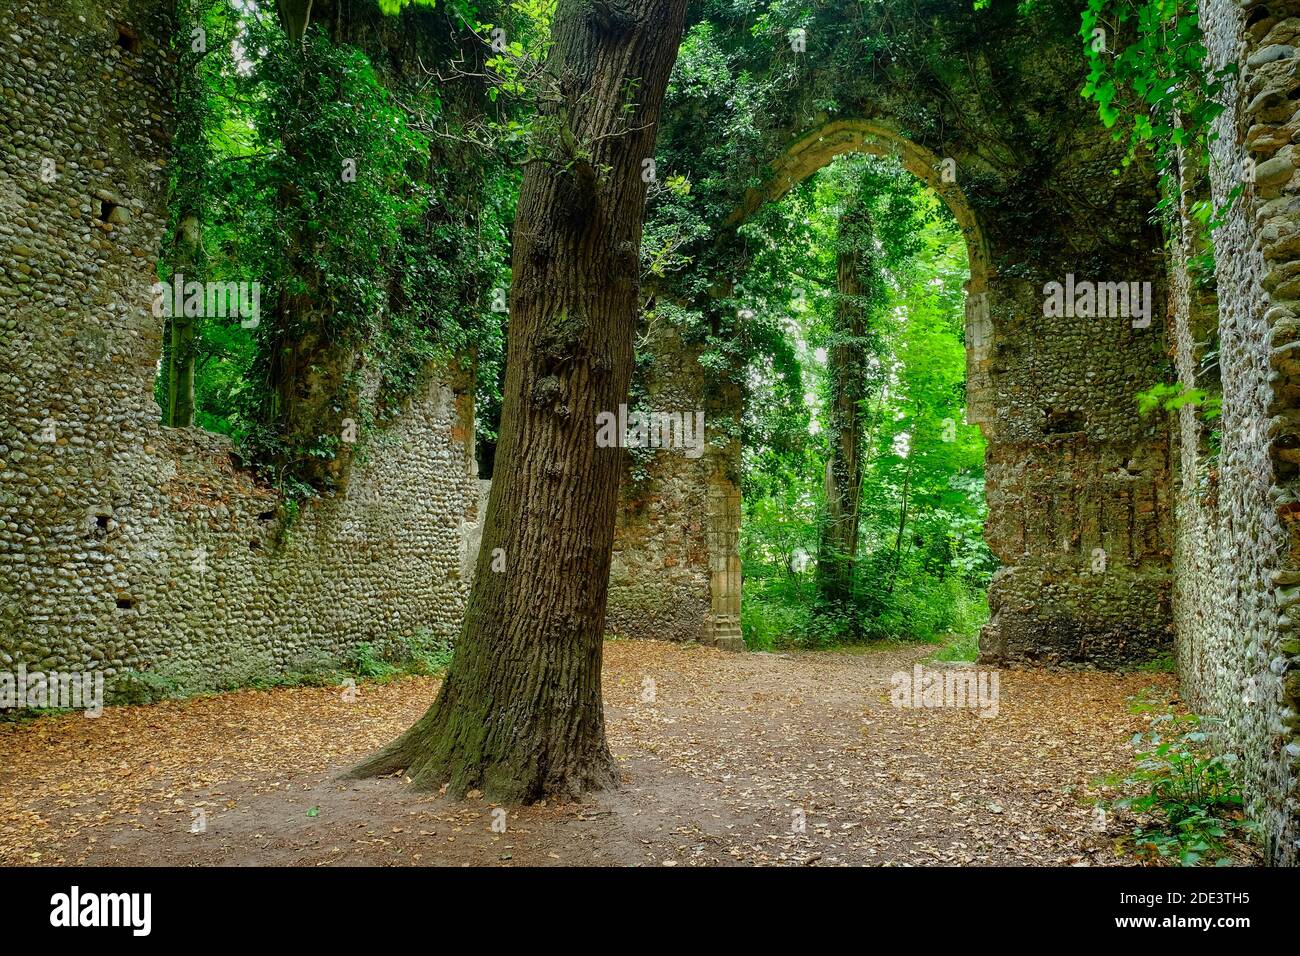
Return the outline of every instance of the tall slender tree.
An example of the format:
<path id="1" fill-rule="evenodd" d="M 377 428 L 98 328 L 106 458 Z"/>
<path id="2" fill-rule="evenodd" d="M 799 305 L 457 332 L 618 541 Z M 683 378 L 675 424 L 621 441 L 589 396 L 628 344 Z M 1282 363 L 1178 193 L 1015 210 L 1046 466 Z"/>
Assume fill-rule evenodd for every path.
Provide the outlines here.
<path id="1" fill-rule="evenodd" d="M 207 134 L 212 95 L 203 71 L 208 49 L 208 29 L 211 25 L 210 0 L 188 0 L 178 5 L 178 28 L 175 41 L 178 58 L 176 105 L 175 158 L 169 205 L 171 212 L 171 245 L 166 261 L 172 272 L 164 277 L 171 283 L 180 274 L 186 282 L 204 278 L 204 256 L 201 221 L 207 198 L 209 150 Z M 195 317 L 180 313 L 167 318 L 164 340 L 163 424 L 173 427 L 187 427 L 193 424 L 195 409 L 195 377 L 198 348 L 198 330 Z"/>
<path id="2" fill-rule="evenodd" d="M 834 332 L 828 354 L 828 375 L 831 391 L 828 428 L 829 446 L 825 471 L 826 516 L 820 534 L 817 574 L 818 598 L 829 605 L 851 601 L 857 552 L 868 390 L 868 364 L 871 352 L 867 338 L 873 311 L 884 302 L 884 280 L 877 252 L 869 204 L 861 196 L 844 211 L 839 226 L 837 260 L 837 297 Z"/>
<path id="3" fill-rule="evenodd" d="M 564 798 L 616 783 L 615 766 L 605 738 L 601 683 L 602 644 L 621 451 L 596 446 L 596 416 L 625 402 L 633 360 L 633 331 L 639 305 L 639 257 L 646 186 L 643 161 L 652 157 L 662 101 L 682 31 L 686 0 L 559 0 L 545 73 L 551 84 L 539 124 L 542 161 L 530 163 L 523 180 L 514 232 L 509 336 L 500 441 L 476 573 L 453 663 L 434 704 L 405 734 L 352 771 L 361 777 L 405 769 L 417 788 L 447 787 L 452 796 L 477 788 L 495 800 L 518 802 L 549 796 Z"/>

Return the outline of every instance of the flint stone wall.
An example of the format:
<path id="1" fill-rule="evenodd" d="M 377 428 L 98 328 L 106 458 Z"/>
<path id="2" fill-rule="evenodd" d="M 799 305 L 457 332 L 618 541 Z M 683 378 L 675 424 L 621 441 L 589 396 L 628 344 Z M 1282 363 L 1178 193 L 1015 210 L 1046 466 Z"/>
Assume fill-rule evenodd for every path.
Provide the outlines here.
<path id="1" fill-rule="evenodd" d="M 644 473 L 634 474 L 635 457 L 626 452 L 609 585 L 606 631 L 618 637 L 695 641 L 743 650 L 739 627 L 739 513 L 728 514 L 718 508 L 718 494 L 735 490 L 739 463 L 739 447 L 721 437 L 713 424 L 719 415 L 736 413 L 708 393 L 697 347 L 684 343 L 674 327 L 663 325 L 653 329 L 646 347 L 655 359 L 646 372 L 644 405 L 632 410 L 704 413 L 708 442 L 701 456 L 691 459 L 680 449 L 656 449 L 640 459 Z"/>
<path id="2" fill-rule="evenodd" d="M 467 588 L 461 562 L 464 538 L 477 530 L 478 488 L 474 463 L 472 400 L 432 374 L 401 418 L 362 447 L 345 495 L 306 503 L 296 521 L 287 521 L 278 496 L 235 465 L 227 439 L 195 429 L 164 429 L 152 394 L 163 329 L 151 313 L 148 293 L 164 227 L 171 121 L 168 5 L 151 0 L 123 0 L 105 5 L 61 0 L 22 4 L 0 32 L 0 669 L 103 670 L 111 677 L 127 670 L 163 673 L 187 690 L 234 686 L 343 659 L 359 642 L 394 643 L 424 635 L 452 638 L 459 628 Z"/>
<path id="3" fill-rule="evenodd" d="M 1230 207 L 1224 225 L 1214 233 L 1218 299 L 1197 289 L 1188 277 L 1185 248 L 1174 259 L 1174 342 L 1180 382 L 1201 385 L 1203 359 L 1217 329 L 1223 408 L 1219 454 L 1213 456 L 1194 408 L 1181 409 L 1176 438 L 1177 487 L 1174 609 L 1178 632 L 1178 665 L 1184 695 L 1192 709 L 1220 720 L 1221 745 L 1241 757 L 1251 815 L 1263 824 L 1268 860 L 1283 865 L 1300 864 L 1300 630 L 1300 364 L 1294 358 L 1300 345 L 1300 157 L 1300 114 L 1293 96 L 1300 70 L 1300 4 L 1210 1 L 1201 14 L 1212 66 L 1239 63 L 1240 77 L 1229 81 L 1227 111 L 1218 119 L 1209 177 L 1215 206 L 1228 206 L 1231 191 L 1245 180 L 1247 189 Z"/>

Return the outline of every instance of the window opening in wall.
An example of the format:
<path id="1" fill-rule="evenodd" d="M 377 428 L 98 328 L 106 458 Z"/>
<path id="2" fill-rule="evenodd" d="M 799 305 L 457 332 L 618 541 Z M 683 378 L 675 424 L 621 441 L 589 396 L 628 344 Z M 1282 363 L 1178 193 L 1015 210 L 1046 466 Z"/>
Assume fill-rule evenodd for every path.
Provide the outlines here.
<path id="1" fill-rule="evenodd" d="M 141 53 L 141 42 L 138 35 L 131 27 L 124 23 L 119 22 L 115 24 L 116 30 L 116 46 L 133 55 Z"/>

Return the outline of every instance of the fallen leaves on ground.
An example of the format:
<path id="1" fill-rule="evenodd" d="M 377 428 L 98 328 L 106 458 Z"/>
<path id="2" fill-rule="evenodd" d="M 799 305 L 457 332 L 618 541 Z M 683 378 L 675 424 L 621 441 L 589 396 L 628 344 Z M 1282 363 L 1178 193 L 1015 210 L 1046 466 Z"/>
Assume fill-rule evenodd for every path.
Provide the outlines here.
<path id="1" fill-rule="evenodd" d="M 889 703 L 890 674 L 907 670 L 930 649 L 907 646 L 864 653 L 730 654 L 692 645 L 620 641 L 606 643 L 604 679 L 610 741 L 622 771 L 623 787 L 576 804 L 508 808 L 506 833 L 493 830 L 492 803 L 409 793 L 400 779 L 339 781 L 338 772 L 399 734 L 424 711 L 438 689 L 435 678 L 410 678 L 383 685 L 365 683 L 351 702 L 338 687 L 241 692 L 143 707 L 107 708 L 99 719 L 70 715 L 0 726 L 0 862 L 8 864 L 284 863 L 557 865 L 586 862 L 664 866 L 760 864 L 809 865 L 1099 864 L 1127 862 L 1112 850 L 1121 827 L 1095 813 L 1096 781 L 1129 768 L 1130 738 L 1145 725 L 1126 700 L 1147 686 L 1174 695 L 1169 675 L 1002 670 L 997 718 L 958 708 L 895 708 Z M 201 813 L 204 832 L 189 832 Z"/>

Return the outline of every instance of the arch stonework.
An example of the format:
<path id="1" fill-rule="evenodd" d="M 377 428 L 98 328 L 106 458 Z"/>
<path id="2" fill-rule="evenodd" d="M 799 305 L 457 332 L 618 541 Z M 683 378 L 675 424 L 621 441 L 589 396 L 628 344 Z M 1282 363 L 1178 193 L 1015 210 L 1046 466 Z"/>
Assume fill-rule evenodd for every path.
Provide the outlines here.
<path id="1" fill-rule="evenodd" d="M 725 209 L 707 240 L 690 250 L 692 263 L 662 295 L 672 299 L 678 289 L 716 333 L 724 319 L 692 289 L 707 287 L 717 302 L 727 300 L 748 254 L 739 223 L 844 151 L 892 155 L 943 197 L 966 236 L 971 265 L 967 301 L 967 416 L 986 436 L 987 541 L 1001 565 L 990 586 L 991 619 L 980 638 L 983 661 L 1121 666 L 1166 656 L 1174 644 L 1170 605 L 1173 504 L 1167 422 L 1136 414 L 1135 394 L 1173 376 L 1164 338 L 1166 286 L 1161 237 L 1148 218 L 1157 200 L 1154 173 L 1140 161 L 1130 164 L 1079 93 L 1084 73 L 1078 39 L 1078 9 L 1066 0 L 1045 0 L 1024 17 L 1008 5 L 975 14 L 959 0 L 920 0 L 912 17 L 883 16 L 876 26 L 896 41 L 885 52 L 867 54 L 852 38 L 869 28 L 828 8 L 807 29 L 808 55 L 790 55 L 776 37 L 769 50 L 730 60 L 726 31 L 740 47 L 753 29 L 742 14 L 720 17 L 695 39 L 713 57 L 697 81 L 688 69 L 668 99 L 657 148 L 658 165 L 697 184 L 711 207 Z M 1138 281 L 1150 289 L 1150 315 L 1136 325 L 1127 317 L 1077 318 L 1045 314 L 1044 285 L 1072 279 L 1089 282 Z M 694 525 L 688 509 L 673 523 L 660 514 L 655 542 L 644 550 L 634 523 L 619 526 L 623 557 L 651 567 L 661 542 L 672 542 L 675 569 Z M 734 101 L 709 86 L 721 62 L 734 72 L 763 77 L 775 92 L 740 123 Z M 710 148 L 710 134 L 728 126 L 740 130 L 728 150 Z M 689 629 L 655 634 L 694 638 L 710 629 L 693 618 Z M 706 575 L 700 575 L 695 607 L 711 606 Z M 683 488 L 684 474 L 663 463 L 667 487 Z M 642 482 L 636 495 L 653 502 L 660 487 Z M 619 595 L 611 591 L 610 606 L 617 619 Z M 738 458 L 719 466 L 738 473 Z"/>
<path id="2" fill-rule="evenodd" d="M 966 306 L 967 416 L 987 437 L 987 539 L 1001 566 L 990 588 L 991 619 L 980 637 L 982 661 L 1122 666 L 1166 656 L 1172 647 L 1170 562 L 1173 518 L 1167 433 L 1159 419 L 1139 420 L 1133 396 L 1163 376 L 1164 281 L 1155 247 L 1137 253 L 1130 242 L 1081 244 L 1063 232 L 1031 270 L 1023 265 L 1016 222 L 1023 206 L 1014 193 L 975 206 L 962 185 L 962 164 L 901 134 L 895 124 L 880 118 L 841 118 L 823 121 L 792 137 L 766 168 L 760 187 L 750 188 L 721 226 L 733 231 L 766 202 L 775 200 L 839 155 L 851 152 L 894 157 L 945 200 L 966 240 L 970 267 Z M 1146 322 L 1120 317 L 1074 319 L 1044 316 L 1042 284 L 1074 274 L 1093 281 L 1140 281 L 1150 283 L 1152 313 Z M 624 518 L 617 539 L 618 561 L 646 568 L 666 558 L 680 582 L 693 553 L 662 544 L 691 538 L 689 517 L 674 535 L 659 531 L 647 549 L 644 526 Z M 716 483 L 718 472 L 739 473 L 739 449 L 718 450 L 706 471 L 685 463 L 657 462 L 656 482 L 636 495 L 687 500 L 692 482 Z M 617 586 L 610 598 L 612 631 L 637 636 L 664 636 L 662 615 L 626 614 Z M 671 635 L 720 643 L 717 623 L 691 614 L 691 625 Z M 684 603 L 703 608 L 719 605 L 715 576 L 696 574 L 699 591 Z M 672 342 L 654 365 L 680 368 L 677 342 Z M 692 551 L 699 562 L 736 561 L 701 545 Z M 1065 148 L 1059 162 L 1063 169 L 1084 165 Z"/>
<path id="3" fill-rule="evenodd" d="M 837 156 L 852 153 L 895 158 L 908 171 L 931 187 L 950 209 L 966 241 L 970 262 L 971 292 L 985 291 L 988 268 L 988 248 L 974 212 L 957 178 L 955 161 L 949 166 L 941 156 L 909 139 L 894 128 L 878 120 L 845 118 L 832 120 L 793 141 L 770 165 L 770 172 L 763 187 L 747 190 L 744 202 L 728 217 L 724 225 L 733 226 L 744 221 L 766 202 L 778 200 L 792 188 L 825 166 Z"/>
<path id="4" fill-rule="evenodd" d="M 967 403 L 969 423 L 983 425 L 991 421 L 989 402 L 989 371 L 991 331 L 987 303 L 989 264 L 988 246 L 975 212 L 957 179 L 955 160 L 939 156 L 880 121 L 849 118 L 830 121 L 793 141 L 770 165 L 770 173 L 763 187 L 748 190 L 743 203 L 734 210 L 723 225 L 730 227 L 739 226 L 766 202 L 775 201 L 840 155 L 851 153 L 893 158 L 935 192 L 950 211 L 964 239 L 968 255 L 969 277 L 966 287 Z"/>

